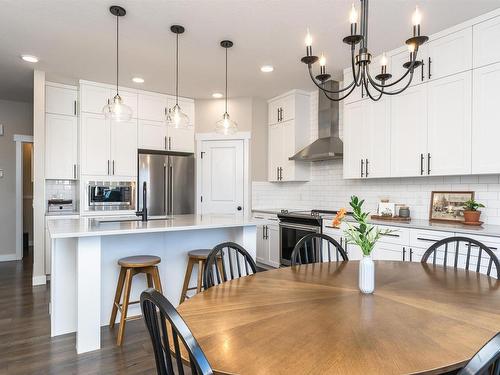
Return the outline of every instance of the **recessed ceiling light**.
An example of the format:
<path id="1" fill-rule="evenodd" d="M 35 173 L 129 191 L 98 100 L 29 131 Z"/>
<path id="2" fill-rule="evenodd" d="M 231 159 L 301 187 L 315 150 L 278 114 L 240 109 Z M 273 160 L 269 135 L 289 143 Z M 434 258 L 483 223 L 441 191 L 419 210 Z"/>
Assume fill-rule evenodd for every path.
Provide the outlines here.
<path id="1" fill-rule="evenodd" d="M 266 73 L 271 72 L 274 70 L 274 67 L 270 65 L 265 65 L 260 68 L 261 71 Z"/>
<path id="2" fill-rule="evenodd" d="M 22 55 L 21 57 L 24 61 L 32 63 L 36 63 L 40 60 L 35 56 L 31 55 Z"/>
<path id="3" fill-rule="evenodd" d="M 218 92 L 212 94 L 213 99 L 214 98 L 219 99 L 223 97 L 223 94 L 221 93 L 216 93 Z"/>
<path id="4" fill-rule="evenodd" d="M 140 77 L 135 77 L 131 79 L 133 80 L 132 81 L 135 83 L 144 83 L 144 79 Z"/>

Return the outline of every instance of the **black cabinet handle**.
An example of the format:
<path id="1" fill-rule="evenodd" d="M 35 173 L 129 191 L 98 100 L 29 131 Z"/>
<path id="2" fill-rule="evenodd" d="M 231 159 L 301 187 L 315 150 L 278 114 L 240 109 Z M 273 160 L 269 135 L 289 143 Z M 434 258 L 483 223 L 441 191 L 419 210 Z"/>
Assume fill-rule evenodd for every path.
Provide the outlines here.
<path id="1" fill-rule="evenodd" d="M 368 177 L 369 173 L 369 160 L 367 159 L 365 159 L 365 177 Z"/>
<path id="2" fill-rule="evenodd" d="M 427 155 L 427 172 L 429 176 L 431 172 L 431 155 L 429 152 Z"/>
<path id="3" fill-rule="evenodd" d="M 423 82 L 425 78 L 424 75 L 424 60 L 421 60 L 421 81 Z"/>
<path id="4" fill-rule="evenodd" d="M 74 179 L 78 178 L 77 177 L 77 172 L 76 168 L 77 168 L 76 164 L 74 164 L 73 169 L 74 175 Z"/>
<path id="5" fill-rule="evenodd" d="M 424 156 L 421 152 L 420 157 L 420 170 L 421 168 L 420 174 L 423 175 L 424 173 L 424 165 L 423 167 L 424 160 Z"/>
<path id="6" fill-rule="evenodd" d="M 110 160 L 107 160 L 107 173 L 109 176 L 110 172 Z"/>
<path id="7" fill-rule="evenodd" d="M 279 182 L 279 167 L 277 167 L 276 171 L 277 169 L 277 178 L 276 178 Z"/>
<path id="8" fill-rule="evenodd" d="M 282 171 L 283 173 L 283 168 L 281 167 L 279 167 L 279 178 L 282 182 L 283 178 L 283 174 Z"/>
<path id="9" fill-rule="evenodd" d="M 115 160 L 113 160 L 112 163 L 112 174 L 115 175 Z"/>
<path id="10" fill-rule="evenodd" d="M 74 104 L 74 114 L 76 117 L 77 113 L 77 102 L 75 99 Z"/>
<path id="11" fill-rule="evenodd" d="M 164 149 L 167 150 L 167 136 L 165 136 L 164 139 Z"/>
<path id="12" fill-rule="evenodd" d="M 168 149 L 171 150 L 172 148 L 172 142 L 171 137 L 168 137 Z"/>
<path id="13" fill-rule="evenodd" d="M 364 161 L 365 160 L 361 159 L 361 169 L 360 167 L 361 173 L 360 172 L 362 178 L 363 176 L 364 178 Z"/>
<path id="14" fill-rule="evenodd" d="M 399 238 L 400 236 L 396 234 L 386 233 L 385 234 L 381 234 L 382 236 L 386 236 L 391 237 Z"/>
<path id="15" fill-rule="evenodd" d="M 405 247 L 403 247 L 403 253 L 402 251 L 403 257 L 403 261 L 405 261 L 406 251 Z"/>
<path id="16" fill-rule="evenodd" d="M 429 242 L 433 242 L 434 243 L 440 240 L 429 239 L 425 238 L 417 237 L 417 240 Z"/>
<path id="17" fill-rule="evenodd" d="M 410 261 L 412 261 L 413 250 L 411 248 L 410 251 Z"/>
<path id="18" fill-rule="evenodd" d="M 430 56 L 428 59 L 428 79 L 431 79 L 431 65 L 432 61 Z"/>

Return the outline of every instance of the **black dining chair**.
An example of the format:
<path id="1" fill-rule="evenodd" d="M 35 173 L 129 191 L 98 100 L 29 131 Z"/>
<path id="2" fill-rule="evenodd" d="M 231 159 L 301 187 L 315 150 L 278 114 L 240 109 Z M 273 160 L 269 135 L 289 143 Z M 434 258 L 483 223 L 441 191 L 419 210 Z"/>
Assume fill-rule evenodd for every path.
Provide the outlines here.
<path id="1" fill-rule="evenodd" d="M 458 375 L 500 375 L 500 331 L 478 351 L 467 364 L 467 365 L 458 372 Z"/>
<path id="2" fill-rule="evenodd" d="M 152 288 L 149 288 L 142 292 L 140 298 L 141 307 L 144 319 L 151 338 L 154 352 L 157 371 L 157 375 L 176 375 L 174 371 L 174 366 L 177 367 L 177 375 L 183 375 L 185 374 L 181 355 L 179 341 L 179 337 L 189 356 L 189 362 L 192 375 L 212 375 L 213 371 L 209 363 L 197 341 L 193 336 L 189 328 L 173 306 L 161 293 Z M 171 331 L 170 337 L 167 329 L 167 321 L 170 323 Z M 172 357 L 176 358 L 174 365 Z"/>
<path id="3" fill-rule="evenodd" d="M 498 258 L 488 246 L 474 239 L 466 237 L 457 237 L 446 238 L 436 242 L 427 249 L 420 262 L 427 263 L 431 257 L 433 265 L 453 266 L 456 270 L 458 268 L 477 272 L 481 272 L 494 277 L 500 280 L 500 263 Z"/>
<path id="4" fill-rule="evenodd" d="M 227 281 L 254 274 L 257 272 L 257 267 L 255 262 L 249 253 L 241 246 L 233 242 L 226 242 L 218 245 L 213 248 L 208 257 L 206 263 L 203 276 L 205 289 L 209 288 Z"/>
<path id="5" fill-rule="evenodd" d="M 335 261 L 347 261 L 348 257 L 347 253 L 337 241 L 328 235 L 319 233 L 312 233 L 303 237 L 298 241 L 293 250 L 291 256 L 291 266 L 313 263 L 324 262 L 325 257 L 328 262 Z M 327 257 L 324 256 L 325 251 Z"/>

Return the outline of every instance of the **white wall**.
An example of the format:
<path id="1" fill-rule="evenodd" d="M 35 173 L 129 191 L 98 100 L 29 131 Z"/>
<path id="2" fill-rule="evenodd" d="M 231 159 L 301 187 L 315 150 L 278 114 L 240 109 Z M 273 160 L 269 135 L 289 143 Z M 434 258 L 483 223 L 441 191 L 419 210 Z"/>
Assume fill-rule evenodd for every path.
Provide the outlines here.
<path id="1" fill-rule="evenodd" d="M 0 100 L 0 123 L 4 125 L 4 135 L 0 137 L 0 169 L 4 169 L 4 177 L 0 179 L 0 260 L 11 260 L 15 258 L 16 249 L 15 228 L 15 219 L 16 177 L 15 173 L 16 169 L 16 145 L 13 139 L 13 134 L 33 135 L 32 103 L 28 103 Z"/>
<path id="2" fill-rule="evenodd" d="M 489 224 L 500 224 L 500 175 L 402 178 L 393 178 L 362 180 L 343 180 L 342 175 L 342 159 L 332 161 L 316 162 L 312 163 L 311 174 L 311 181 L 304 183 L 282 183 L 252 182 L 252 207 L 257 208 L 299 208 L 310 209 L 314 208 L 335 210 L 343 207 L 347 207 L 350 196 L 354 194 L 366 199 L 366 208 L 374 213 L 380 199 L 387 198 L 394 202 L 408 204 L 411 210 L 412 217 L 418 219 L 428 219 L 431 192 L 439 190 L 468 191 L 476 191 L 475 198 L 487 206 L 483 211 L 482 220 Z M 313 97 L 311 108 L 313 114 L 311 118 L 311 139 L 317 139 L 317 92 Z M 342 120 L 340 133 L 342 136 Z"/>
<path id="3" fill-rule="evenodd" d="M 228 112 L 233 120 L 237 123 L 239 131 L 247 131 L 251 132 L 250 156 L 252 173 L 251 177 L 253 181 L 265 181 L 267 177 L 267 103 L 264 99 L 245 97 L 243 98 L 236 98 L 228 100 Z M 221 119 L 224 112 L 224 99 L 216 100 L 195 100 L 195 117 L 196 121 L 195 130 L 197 133 L 214 132 L 216 122 Z"/>

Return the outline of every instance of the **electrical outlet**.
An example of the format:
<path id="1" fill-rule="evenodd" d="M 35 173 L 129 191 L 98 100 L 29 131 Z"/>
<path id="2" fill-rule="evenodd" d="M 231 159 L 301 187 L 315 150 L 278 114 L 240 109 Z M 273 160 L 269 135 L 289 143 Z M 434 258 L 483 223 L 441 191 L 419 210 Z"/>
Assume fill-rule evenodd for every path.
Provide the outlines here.
<path id="1" fill-rule="evenodd" d="M 0 178 L 3 178 L 4 176 L 4 170 L 2 169 L 0 169 Z"/>
<path id="2" fill-rule="evenodd" d="M 2 124 L 0 124 L 0 136 L 3 136 L 4 134 L 4 125 Z"/>

